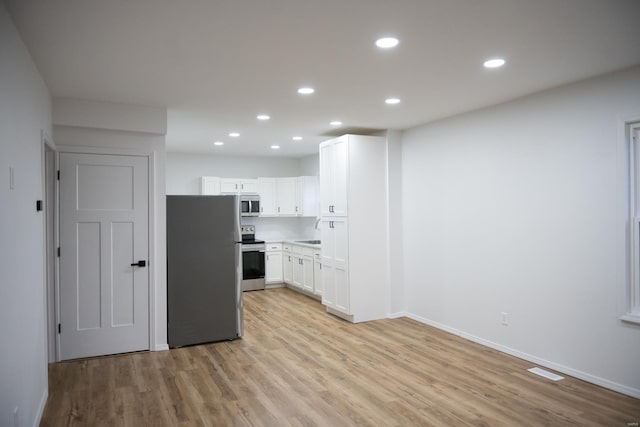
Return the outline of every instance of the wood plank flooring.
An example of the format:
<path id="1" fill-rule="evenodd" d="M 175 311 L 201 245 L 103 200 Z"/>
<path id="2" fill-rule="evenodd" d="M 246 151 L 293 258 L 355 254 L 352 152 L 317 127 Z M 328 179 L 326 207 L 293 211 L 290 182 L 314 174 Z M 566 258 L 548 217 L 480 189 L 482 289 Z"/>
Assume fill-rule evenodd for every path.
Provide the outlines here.
<path id="1" fill-rule="evenodd" d="M 640 401 L 569 377 L 557 383 L 528 373 L 531 363 L 506 355 L 406 318 L 377 321 L 354 325 L 327 314 L 318 302 L 287 289 L 245 293 L 245 337 L 240 340 L 196 346 L 162 352 L 128 354 L 54 364 L 50 365 L 50 393 L 41 426 L 353 426 L 465 425 L 486 426 L 561 426 L 566 425 L 626 427 L 640 421 Z"/>

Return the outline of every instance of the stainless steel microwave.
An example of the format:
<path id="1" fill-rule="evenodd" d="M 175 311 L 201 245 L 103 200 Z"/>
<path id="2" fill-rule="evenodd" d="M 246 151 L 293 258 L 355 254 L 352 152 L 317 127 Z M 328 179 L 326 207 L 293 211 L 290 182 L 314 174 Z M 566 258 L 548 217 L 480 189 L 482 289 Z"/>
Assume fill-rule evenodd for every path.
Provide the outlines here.
<path id="1" fill-rule="evenodd" d="M 259 195 L 241 195 L 240 200 L 241 216 L 259 216 L 260 212 L 260 199 Z"/>

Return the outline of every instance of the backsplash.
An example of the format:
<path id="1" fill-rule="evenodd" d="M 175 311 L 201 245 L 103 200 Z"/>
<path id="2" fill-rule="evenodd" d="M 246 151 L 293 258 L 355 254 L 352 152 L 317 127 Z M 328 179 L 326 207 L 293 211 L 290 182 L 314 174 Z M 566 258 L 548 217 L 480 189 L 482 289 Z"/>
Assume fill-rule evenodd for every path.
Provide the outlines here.
<path id="1" fill-rule="evenodd" d="M 241 222 L 244 225 L 254 225 L 256 229 L 256 238 L 268 241 L 273 241 L 302 238 L 303 239 L 320 239 L 320 230 L 315 229 L 316 218 L 312 217 L 242 217 Z"/>

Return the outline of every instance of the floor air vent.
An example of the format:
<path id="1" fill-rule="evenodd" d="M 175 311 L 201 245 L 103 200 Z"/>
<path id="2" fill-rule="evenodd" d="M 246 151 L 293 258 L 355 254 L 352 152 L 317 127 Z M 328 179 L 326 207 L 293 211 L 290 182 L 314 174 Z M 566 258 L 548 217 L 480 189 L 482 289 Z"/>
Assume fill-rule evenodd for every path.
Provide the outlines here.
<path id="1" fill-rule="evenodd" d="M 564 377 L 555 374 L 539 368 L 535 367 L 535 368 L 528 369 L 528 371 L 534 374 L 544 377 L 553 381 L 558 381 L 564 379 Z"/>

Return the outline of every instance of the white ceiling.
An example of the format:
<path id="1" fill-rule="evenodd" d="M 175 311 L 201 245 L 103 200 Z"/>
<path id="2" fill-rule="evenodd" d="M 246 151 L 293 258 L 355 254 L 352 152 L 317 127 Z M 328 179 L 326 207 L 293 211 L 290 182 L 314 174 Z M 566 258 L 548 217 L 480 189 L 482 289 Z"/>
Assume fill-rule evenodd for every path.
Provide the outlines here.
<path id="1" fill-rule="evenodd" d="M 355 130 L 402 129 L 640 63 L 640 0 L 627 0 L 187 0 L 8 0 L 4 1 L 53 96 L 168 107 L 167 150 L 172 151 L 253 155 L 301 156 L 317 152 L 317 144 L 328 136 Z M 398 48 L 384 52 L 373 45 L 378 36 L 391 34 L 401 39 Z M 508 60 L 504 68 L 490 71 L 482 67 L 483 60 L 497 55 Z M 312 85 L 316 94 L 304 97 L 295 92 L 300 85 Z M 383 100 L 391 95 L 401 98 L 401 104 L 388 107 Z M 272 120 L 262 123 L 255 118 L 258 113 L 268 113 Z M 337 118 L 345 124 L 337 130 L 328 123 Z M 214 149 L 213 140 L 225 141 L 226 145 Z M 237 130 L 242 136 L 231 139 L 227 133 Z M 305 137 L 300 143 L 290 140 L 293 135 Z M 270 144 L 280 144 L 281 150 L 270 150 Z"/>

